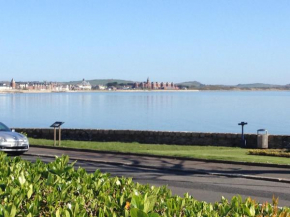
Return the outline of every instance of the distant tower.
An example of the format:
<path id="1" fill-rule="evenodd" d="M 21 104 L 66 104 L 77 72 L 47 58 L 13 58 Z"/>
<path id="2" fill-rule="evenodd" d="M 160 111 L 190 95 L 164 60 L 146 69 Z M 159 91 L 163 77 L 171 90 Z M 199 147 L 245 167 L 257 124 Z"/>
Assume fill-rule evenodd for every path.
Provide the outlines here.
<path id="1" fill-rule="evenodd" d="M 12 89 L 16 89 L 16 83 L 14 79 L 12 78 L 10 85 L 12 88 Z"/>
<path id="2" fill-rule="evenodd" d="M 151 86 L 151 85 L 149 77 L 147 79 L 147 88 L 149 88 L 150 90 Z"/>

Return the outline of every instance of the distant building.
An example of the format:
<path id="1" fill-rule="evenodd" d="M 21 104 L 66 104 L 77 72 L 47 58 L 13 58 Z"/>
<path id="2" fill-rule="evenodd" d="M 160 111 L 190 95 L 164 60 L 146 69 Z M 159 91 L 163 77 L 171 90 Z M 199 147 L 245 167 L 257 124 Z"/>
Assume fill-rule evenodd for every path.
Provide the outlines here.
<path id="1" fill-rule="evenodd" d="M 84 80 L 86 79 L 83 79 L 81 83 L 78 84 L 73 87 L 74 90 L 91 90 L 92 88 L 91 84 L 88 82 Z"/>
<path id="2" fill-rule="evenodd" d="M 108 87 L 108 90 L 111 91 L 111 90 L 116 91 L 118 89 L 114 86 L 112 86 Z"/>
<path id="3" fill-rule="evenodd" d="M 166 83 L 164 82 L 158 83 L 160 82 L 150 82 L 149 76 L 146 82 L 137 83 L 139 82 L 134 83 L 133 88 L 136 89 L 150 89 L 155 90 L 159 89 L 170 90 L 177 90 L 179 89 L 172 81 L 171 83 L 167 82 Z"/>
<path id="4" fill-rule="evenodd" d="M 17 89 L 28 90 L 29 88 L 29 83 L 27 82 L 16 82 L 15 89 Z"/>
<path id="5" fill-rule="evenodd" d="M 53 87 L 52 91 L 69 91 L 70 90 L 70 86 L 68 85 L 57 84 L 57 85 Z"/>
<path id="6" fill-rule="evenodd" d="M 96 85 L 94 88 L 94 89 L 99 90 L 103 90 L 107 89 L 107 86 L 101 85 Z"/>
<path id="7" fill-rule="evenodd" d="M 51 82 L 41 82 L 37 81 L 29 82 L 16 82 L 13 78 L 9 84 L 5 84 L 6 88 L 6 89 L 23 90 L 27 90 L 46 91 L 67 91 L 70 89 L 68 85 L 62 85 L 61 83 Z M 4 87 L 2 84 L 3 88 L 0 89 L 4 89 Z M 1 83 L 0 85 L 1 87 Z"/>
<path id="8" fill-rule="evenodd" d="M 14 79 L 12 78 L 10 85 L 12 89 L 16 89 L 16 83 Z"/>
<path id="9" fill-rule="evenodd" d="M 10 82 L 0 82 L 0 90 L 11 90 L 12 88 L 10 84 L 8 83 Z"/>

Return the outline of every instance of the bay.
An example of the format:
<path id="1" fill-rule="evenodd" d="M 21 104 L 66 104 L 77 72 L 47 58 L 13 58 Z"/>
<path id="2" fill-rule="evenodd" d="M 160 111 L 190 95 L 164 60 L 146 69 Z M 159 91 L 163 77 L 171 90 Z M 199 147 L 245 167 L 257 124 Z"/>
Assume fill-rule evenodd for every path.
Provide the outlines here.
<path id="1" fill-rule="evenodd" d="M 192 92 L 188 91 L 162 92 L 145 91 L 143 92 L 83 92 L 61 93 L 32 93 L 10 94 L 0 94 L 0 121 L 6 124 L 10 127 L 33 128 L 47 128 L 55 121 L 65 121 L 64 128 L 114 129 L 177 131 L 212 132 L 222 132 L 241 133 L 241 127 L 237 124 L 242 121 L 249 122 L 245 127 L 245 133 L 255 133 L 258 129 L 263 128 L 268 130 L 270 134 L 290 135 L 290 117 L 289 113 L 290 103 L 290 91 L 204 91 Z"/>

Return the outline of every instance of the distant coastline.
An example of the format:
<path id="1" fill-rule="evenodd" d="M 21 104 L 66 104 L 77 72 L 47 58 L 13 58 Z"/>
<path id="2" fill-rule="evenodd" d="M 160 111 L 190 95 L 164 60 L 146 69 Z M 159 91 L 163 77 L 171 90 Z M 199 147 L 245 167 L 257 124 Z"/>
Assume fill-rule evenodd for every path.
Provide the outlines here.
<path id="1" fill-rule="evenodd" d="M 102 93 L 109 92 L 147 92 L 197 92 L 200 90 L 77 90 L 61 91 L 43 90 L 0 90 L 0 94 L 6 94 L 25 93 L 89 93 L 98 92 Z"/>
<path id="2" fill-rule="evenodd" d="M 20 93 L 18 94 L 25 93 L 32 93 L 30 94 L 37 93 L 95 93 L 93 92 L 101 93 L 120 92 L 124 93 L 141 92 L 192 92 L 207 91 L 211 92 L 212 91 L 290 91 L 290 89 L 270 88 L 232 88 L 230 89 L 197 89 L 177 90 L 139 90 L 141 89 L 133 90 L 75 90 L 63 91 L 43 90 L 0 90 L 0 94 L 15 94 Z"/>
<path id="3" fill-rule="evenodd" d="M 290 91 L 290 84 L 283 85 L 271 84 L 258 83 L 242 84 L 232 85 L 208 84 L 204 84 L 197 81 L 188 81 L 179 83 L 169 82 L 162 82 L 150 81 L 148 77 L 146 81 L 140 82 L 117 79 L 101 79 L 87 80 L 64 82 L 40 82 L 36 81 L 30 82 L 22 82 L 16 81 L 12 78 L 11 82 L 4 81 L 0 83 L 0 93 L 37 93 L 82 92 L 140 92 L 153 91 L 157 92 L 166 91 L 232 91 Z"/>

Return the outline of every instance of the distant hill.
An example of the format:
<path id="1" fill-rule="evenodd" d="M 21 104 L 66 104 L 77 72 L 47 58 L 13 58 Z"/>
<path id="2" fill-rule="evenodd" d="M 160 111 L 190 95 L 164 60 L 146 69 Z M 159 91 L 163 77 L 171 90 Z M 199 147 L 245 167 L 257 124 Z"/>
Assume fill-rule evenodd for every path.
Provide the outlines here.
<path id="1" fill-rule="evenodd" d="M 117 82 L 118 84 L 133 83 L 135 82 L 133 81 L 117 79 L 95 79 L 93 80 L 85 80 L 88 82 L 93 86 L 98 85 L 107 85 L 108 83 L 112 83 Z M 72 85 L 77 84 L 82 82 L 81 80 L 79 81 L 73 81 L 65 82 L 65 84 Z"/>
<path id="2" fill-rule="evenodd" d="M 282 87 L 285 85 L 276 85 L 270 84 L 258 83 L 254 83 L 252 84 L 240 84 L 236 85 L 236 87 L 243 88 L 273 88 Z"/>
<path id="3" fill-rule="evenodd" d="M 197 81 L 189 81 L 185 82 L 177 83 L 176 85 L 180 86 L 189 87 L 189 88 L 192 87 L 199 87 L 197 88 L 204 86 L 205 86 L 205 85 Z"/>
<path id="4" fill-rule="evenodd" d="M 260 89 L 281 89 L 279 90 L 287 89 L 287 91 L 290 87 L 290 84 L 286 85 L 276 85 L 272 84 L 256 83 L 247 84 L 229 85 L 206 85 L 201 83 L 197 81 L 189 81 L 185 82 L 178 83 L 176 84 L 180 87 L 185 87 L 190 89 L 209 90 L 229 90 L 244 89 L 248 90 L 253 89 L 251 90 Z"/>

